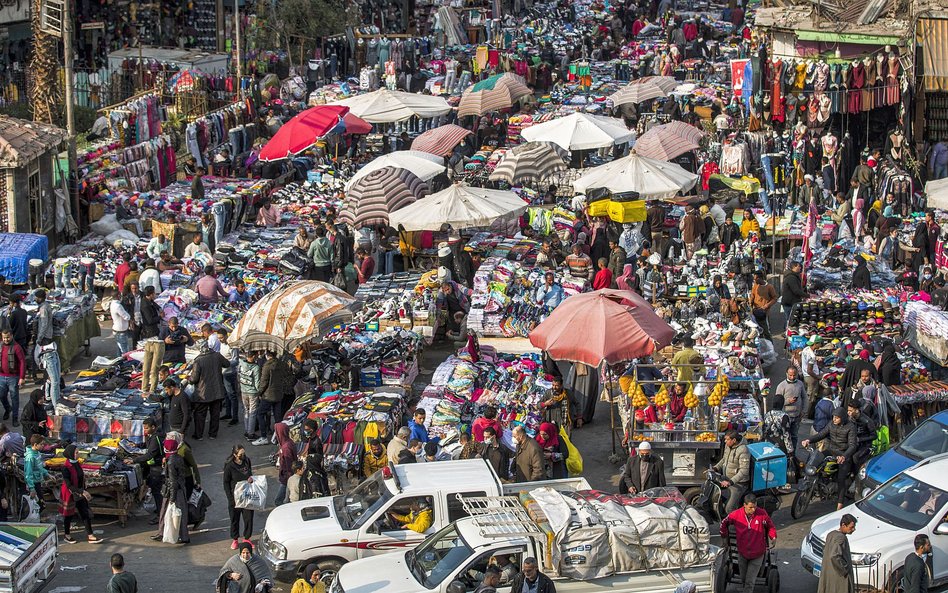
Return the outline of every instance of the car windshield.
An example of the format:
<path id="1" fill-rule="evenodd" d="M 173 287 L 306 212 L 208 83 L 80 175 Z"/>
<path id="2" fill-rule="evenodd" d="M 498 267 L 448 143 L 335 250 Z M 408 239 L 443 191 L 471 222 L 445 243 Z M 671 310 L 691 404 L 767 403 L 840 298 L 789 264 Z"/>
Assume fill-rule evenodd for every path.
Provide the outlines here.
<path id="1" fill-rule="evenodd" d="M 917 461 L 948 451 L 948 427 L 932 418 L 924 422 L 897 446 L 897 451 L 910 458 Z"/>
<path id="2" fill-rule="evenodd" d="M 361 527 L 375 512 L 379 508 L 393 496 L 385 484 L 379 472 L 358 485 L 351 493 L 335 497 L 334 504 L 340 524 L 344 529 L 351 529 Z"/>
<path id="3" fill-rule="evenodd" d="M 429 589 L 434 589 L 443 581 L 455 572 L 459 567 L 470 559 L 473 552 L 458 532 L 453 523 L 444 528 L 427 539 L 415 549 L 406 553 L 406 560 L 409 569 L 417 581 Z"/>
<path id="4" fill-rule="evenodd" d="M 913 531 L 918 530 L 929 524 L 934 516 L 942 514 L 942 509 L 948 500 L 944 491 L 919 481 L 906 474 L 900 474 L 876 490 L 868 497 L 856 503 L 858 509 L 879 520 L 903 529 Z"/>

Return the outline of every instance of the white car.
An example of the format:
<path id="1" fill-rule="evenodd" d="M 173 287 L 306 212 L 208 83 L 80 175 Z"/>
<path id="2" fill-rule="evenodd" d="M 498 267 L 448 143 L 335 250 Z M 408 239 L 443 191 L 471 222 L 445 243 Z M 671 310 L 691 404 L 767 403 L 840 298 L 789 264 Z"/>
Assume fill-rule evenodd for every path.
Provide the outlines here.
<path id="1" fill-rule="evenodd" d="M 824 565 L 823 552 L 827 533 L 838 528 L 841 515 L 849 513 L 857 519 L 856 531 L 848 537 L 855 569 L 857 590 L 880 591 L 894 591 L 900 580 L 904 559 L 914 551 L 914 539 L 917 534 L 928 534 L 932 544 L 932 556 L 928 559 L 932 574 L 932 587 L 948 582 L 948 454 L 941 454 L 924 460 L 890 479 L 861 500 L 815 521 L 801 546 L 801 561 L 804 568 L 816 576 L 820 575 Z"/>

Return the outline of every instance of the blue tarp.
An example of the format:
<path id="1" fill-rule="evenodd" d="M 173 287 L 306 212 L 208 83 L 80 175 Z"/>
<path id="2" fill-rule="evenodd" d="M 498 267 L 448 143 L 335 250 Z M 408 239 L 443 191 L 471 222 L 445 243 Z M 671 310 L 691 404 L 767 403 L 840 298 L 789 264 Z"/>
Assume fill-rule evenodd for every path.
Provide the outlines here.
<path id="1" fill-rule="evenodd" d="M 29 259 L 40 259 L 44 261 L 48 260 L 48 239 L 45 235 L 18 233 L 0 233 L 0 275 L 4 276 L 9 284 L 24 284 L 28 282 L 29 264 Z"/>

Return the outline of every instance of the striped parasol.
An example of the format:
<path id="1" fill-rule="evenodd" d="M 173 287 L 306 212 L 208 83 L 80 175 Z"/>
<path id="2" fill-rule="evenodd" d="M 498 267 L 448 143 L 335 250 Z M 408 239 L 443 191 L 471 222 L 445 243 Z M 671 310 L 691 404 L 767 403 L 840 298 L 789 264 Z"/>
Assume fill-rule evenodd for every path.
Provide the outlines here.
<path id="1" fill-rule="evenodd" d="M 703 129 L 679 120 L 674 120 L 656 127 L 659 127 L 668 130 L 681 137 L 694 142 L 697 144 L 708 134 Z"/>
<path id="2" fill-rule="evenodd" d="M 389 213 L 408 205 L 427 195 L 428 185 L 411 172 L 405 169 L 387 167 L 373 171 L 360 179 L 348 189 L 348 194 L 340 212 L 340 220 L 357 228 L 373 225 L 387 225 L 389 221 Z"/>
<path id="3" fill-rule="evenodd" d="M 451 155 L 455 147 L 469 135 L 473 135 L 473 132 L 455 124 L 447 124 L 429 130 L 419 135 L 412 143 L 411 148 L 413 150 L 425 152 L 440 156 L 446 157 Z"/>
<path id="4" fill-rule="evenodd" d="M 650 76 L 633 81 L 609 97 L 615 106 L 631 103 L 639 103 L 653 99 L 666 97 L 677 87 L 678 83 L 674 78 L 662 76 Z"/>
<path id="5" fill-rule="evenodd" d="M 347 308 L 355 301 L 351 296 L 330 284 L 316 281 L 291 281 L 283 284 L 251 306 L 231 334 L 228 343 L 245 351 L 257 351 L 268 350 L 280 353 L 294 350 L 297 346 L 311 339 L 320 337 L 332 329 L 334 325 L 351 320 L 351 311 Z"/>
<path id="6" fill-rule="evenodd" d="M 557 145 L 547 142 L 527 142 L 509 151 L 495 168 L 489 179 L 493 181 L 505 181 L 513 186 L 527 182 L 536 181 L 549 175 L 568 168 L 564 159 L 568 157 L 569 153 Z"/>
<path id="7" fill-rule="evenodd" d="M 679 122 L 673 122 L 682 126 L 674 126 L 667 124 L 656 126 L 649 130 L 636 140 L 634 147 L 637 154 L 649 158 L 668 161 L 682 154 L 699 148 L 699 142 L 703 133 L 693 126 Z M 692 128 L 697 134 L 692 133 L 685 128 Z"/>
<path id="8" fill-rule="evenodd" d="M 511 73 L 505 73 L 492 76 L 479 82 L 463 93 L 458 106 L 458 116 L 480 115 L 512 107 L 515 102 L 521 98 L 533 93 L 521 77 Z"/>

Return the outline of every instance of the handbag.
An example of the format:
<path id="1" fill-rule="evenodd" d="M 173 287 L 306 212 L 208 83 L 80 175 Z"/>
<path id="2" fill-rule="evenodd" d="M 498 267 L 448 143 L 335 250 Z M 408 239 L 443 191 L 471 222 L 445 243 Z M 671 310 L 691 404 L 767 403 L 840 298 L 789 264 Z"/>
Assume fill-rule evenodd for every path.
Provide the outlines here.
<path id="1" fill-rule="evenodd" d="M 346 291 L 346 281 L 345 276 L 341 269 L 334 274 L 332 281 L 333 285 L 341 290 Z"/>

